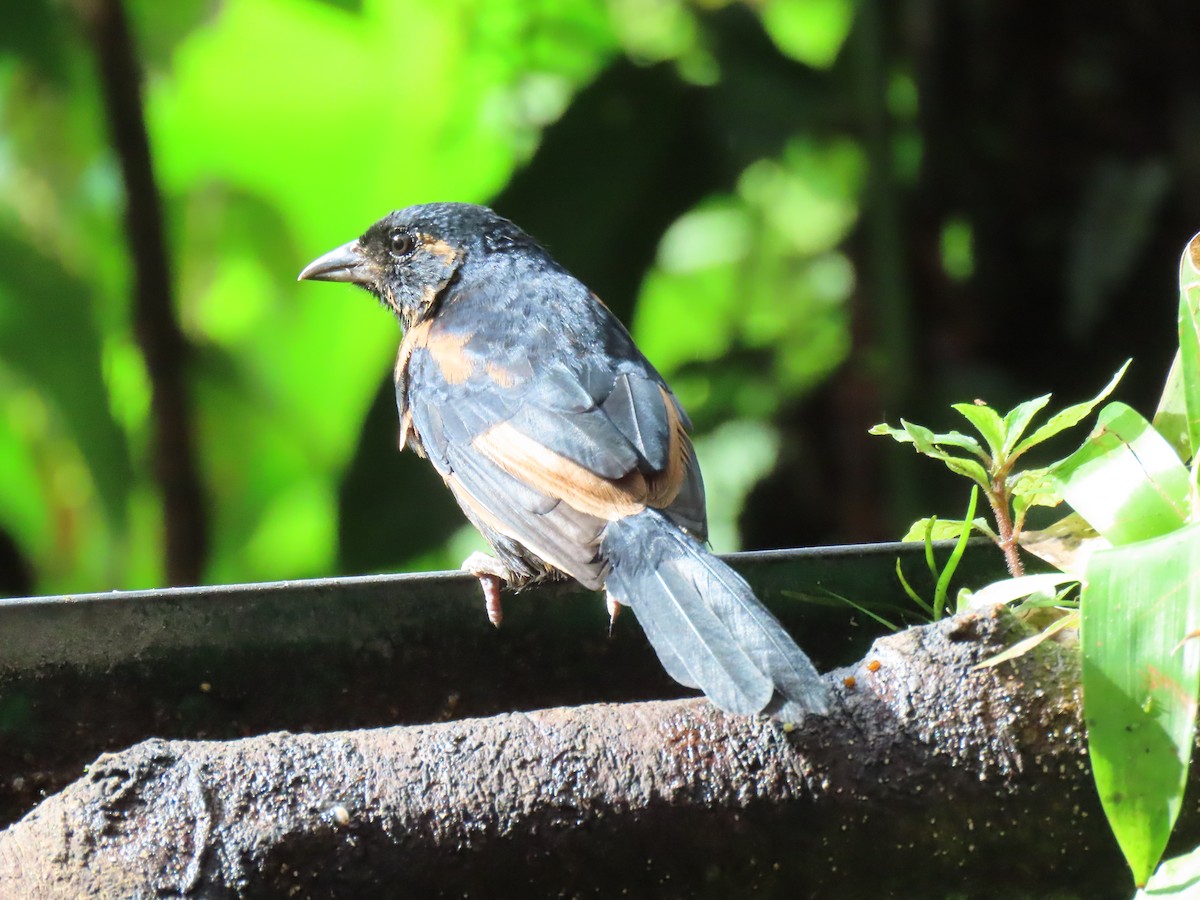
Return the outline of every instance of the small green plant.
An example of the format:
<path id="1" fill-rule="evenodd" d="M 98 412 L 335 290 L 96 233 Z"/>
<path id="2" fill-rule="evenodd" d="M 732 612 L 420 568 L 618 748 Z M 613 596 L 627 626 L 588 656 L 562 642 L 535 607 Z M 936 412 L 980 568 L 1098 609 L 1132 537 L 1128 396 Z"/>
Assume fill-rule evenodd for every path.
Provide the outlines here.
<path id="1" fill-rule="evenodd" d="M 978 487 L 973 485 L 965 519 L 958 523 L 956 543 L 944 567 L 938 568 L 934 553 L 934 535 L 938 530 L 939 522 L 935 516 L 914 524 L 914 529 L 921 526 L 925 549 L 925 560 L 935 583 L 935 590 L 932 602 L 925 601 L 904 576 L 900 560 L 896 560 L 896 575 L 908 597 L 928 615 L 931 621 L 938 621 L 945 613 L 949 584 L 965 551 L 967 540 L 972 532 L 970 528 L 961 527 L 962 522 L 974 522 L 978 498 Z"/>
<path id="2" fill-rule="evenodd" d="M 900 429 L 882 422 L 869 430 L 872 435 L 888 435 L 899 442 L 912 444 L 917 452 L 943 462 L 949 469 L 973 481 L 985 494 L 995 522 L 995 530 L 971 515 L 965 520 L 944 520 L 935 534 L 928 518 L 915 522 L 906 539 L 918 534 L 949 538 L 974 529 L 992 537 L 1003 551 L 1010 574 L 1015 578 L 1025 573 L 1018 546 L 1029 509 L 1038 506 L 1056 507 L 1063 499 L 1049 467 L 1018 469 L 1017 464 L 1029 450 L 1083 421 L 1114 389 L 1128 367 L 1128 360 L 1098 395 L 1091 400 L 1068 407 L 1055 414 L 1031 434 L 1025 436 L 1035 417 L 1050 403 L 1050 393 L 1018 405 L 1003 416 L 981 400 L 951 406 L 973 426 L 979 438 L 956 431 L 937 433 L 926 427 L 901 419 Z"/>
<path id="3" fill-rule="evenodd" d="M 1194 739 L 1200 676 L 1200 475 L 1200 234 L 1190 240 L 1180 263 L 1179 347 L 1153 424 L 1124 403 L 1110 402 L 1098 412 L 1096 425 L 1075 453 L 1049 466 L 1021 470 L 1016 465 L 1028 450 L 1083 420 L 1113 391 L 1128 362 L 1094 399 L 1063 409 L 1026 437 L 1035 416 L 1048 405 L 1049 395 L 1022 403 L 1003 416 L 983 403 L 954 405 L 983 440 L 956 431 L 941 433 L 901 420 L 901 429 L 879 424 L 870 432 L 888 435 L 941 462 L 982 489 L 993 511 L 995 530 L 971 516 L 956 522 L 919 521 L 909 535 L 948 536 L 979 530 L 992 536 L 1003 550 L 1012 578 L 977 592 L 973 599 L 1015 600 L 1035 593 L 1035 605 L 1065 606 L 1064 582 L 1082 582 L 1078 611 L 1066 610 L 1052 630 L 1079 623 L 1085 717 L 1092 770 L 1105 813 L 1139 887 L 1146 884 L 1163 852 L 1181 806 Z M 1164 867 L 1153 895 L 1185 895 L 1198 881 L 1194 856 Z M 1027 512 L 1034 506 L 1054 507 L 1063 501 L 1075 511 L 1036 535 L 1024 531 Z M 1023 576 L 1021 545 L 1060 567 L 1066 574 Z M 1029 648 L 1020 644 L 985 665 L 1000 664 Z"/>

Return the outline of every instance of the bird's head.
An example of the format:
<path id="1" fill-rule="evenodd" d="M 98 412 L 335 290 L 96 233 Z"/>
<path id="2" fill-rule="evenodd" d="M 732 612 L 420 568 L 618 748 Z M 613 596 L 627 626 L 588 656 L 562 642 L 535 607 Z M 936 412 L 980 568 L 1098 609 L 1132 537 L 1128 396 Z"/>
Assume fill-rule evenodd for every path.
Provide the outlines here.
<path id="1" fill-rule="evenodd" d="M 469 258 L 498 248 L 505 243 L 497 238 L 505 234 L 524 236 L 514 225 L 486 208 L 462 203 L 435 203 L 411 207 L 391 213 L 371 226 L 362 236 L 323 255 L 304 268 L 297 279 L 350 282 L 365 288 L 377 297 L 409 327 L 419 320 L 429 311 Z"/>

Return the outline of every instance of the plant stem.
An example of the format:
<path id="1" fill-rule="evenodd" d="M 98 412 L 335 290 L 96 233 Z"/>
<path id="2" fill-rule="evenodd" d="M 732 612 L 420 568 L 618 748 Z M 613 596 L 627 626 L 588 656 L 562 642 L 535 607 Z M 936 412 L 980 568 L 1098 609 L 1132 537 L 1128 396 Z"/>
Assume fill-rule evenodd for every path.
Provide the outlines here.
<path id="1" fill-rule="evenodd" d="M 997 526 L 998 543 L 1005 557 L 1007 567 L 1012 577 L 1018 577 L 1024 574 L 1024 567 L 1019 555 L 1016 532 L 1009 514 L 1010 503 L 1004 476 L 992 479 L 991 490 L 987 491 L 988 498 Z"/>

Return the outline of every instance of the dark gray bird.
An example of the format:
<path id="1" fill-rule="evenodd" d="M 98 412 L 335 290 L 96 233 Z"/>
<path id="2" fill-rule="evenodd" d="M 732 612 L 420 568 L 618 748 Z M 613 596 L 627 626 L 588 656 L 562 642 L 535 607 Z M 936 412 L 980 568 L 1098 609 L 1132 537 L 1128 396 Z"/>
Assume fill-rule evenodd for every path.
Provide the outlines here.
<path id="1" fill-rule="evenodd" d="M 396 211 L 370 227 L 361 237 L 318 258 L 301 272 L 300 279 L 352 282 L 368 290 L 396 314 L 405 329 L 394 374 L 402 441 L 433 462 L 465 513 L 489 542 L 495 557 L 475 553 L 463 566 L 481 577 L 492 620 L 499 620 L 499 579 L 518 587 L 544 577 L 571 576 L 590 589 L 606 590 L 613 613 L 619 604 L 632 608 L 669 675 L 684 685 L 701 689 L 719 708 L 744 715 L 767 711 L 788 722 L 827 712 L 826 690 L 810 661 L 738 575 L 704 548 L 707 532 L 703 483 L 688 433 L 690 421 L 667 385 L 602 302 L 514 224 L 481 206 L 438 202 Z"/>

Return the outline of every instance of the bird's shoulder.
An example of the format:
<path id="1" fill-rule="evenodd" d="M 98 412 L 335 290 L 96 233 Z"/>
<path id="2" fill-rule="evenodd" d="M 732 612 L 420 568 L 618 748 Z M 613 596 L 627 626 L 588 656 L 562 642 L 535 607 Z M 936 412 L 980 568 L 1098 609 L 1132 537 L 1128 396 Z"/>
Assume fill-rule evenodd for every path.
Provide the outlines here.
<path id="1" fill-rule="evenodd" d="M 543 394 L 542 400 L 552 405 L 585 403 L 578 391 L 585 391 L 589 405 L 604 400 L 620 373 L 637 372 L 660 384 L 663 380 L 635 346 L 626 329 L 586 286 L 555 265 L 519 256 L 501 254 L 467 268 L 432 312 L 406 334 L 401 359 L 413 369 L 414 382 L 441 381 L 452 387 L 532 391 Z"/>

